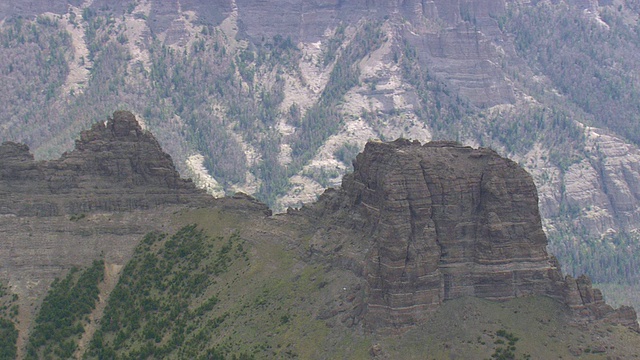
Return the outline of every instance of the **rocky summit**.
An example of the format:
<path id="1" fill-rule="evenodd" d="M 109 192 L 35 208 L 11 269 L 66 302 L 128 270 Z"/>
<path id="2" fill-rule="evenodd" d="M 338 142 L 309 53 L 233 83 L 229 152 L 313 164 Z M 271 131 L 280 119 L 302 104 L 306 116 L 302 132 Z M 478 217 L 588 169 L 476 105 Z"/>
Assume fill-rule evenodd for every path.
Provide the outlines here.
<path id="1" fill-rule="evenodd" d="M 530 175 L 514 162 L 501 157 L 492 150 L 467 147 L 451 142 L 433 142 L 422 145 L 418 142 L 401 139 L 391 143 L 369 142 L 354 162 L 354 172 L 344 177 L 341 190 L 327 192 L 312 209 L 322 217 L 337 218 L 352 231 L 336 230 L 332 223 L 324 236 L 327 242 L 344 241 L 351 237 L 359 237 L 361 253 L 355 253 L 355 260 L 366 284 L 366 322 L 371 329 L 399 328 L 420 323 L 444 301 L 467 296 L 496 300 L 503 300 L 532 295 L 545 295 L 561 301 L 577 311 L 578 320 L 610 320 L 639 330 L 633 308 L 624 307 L 616 311 L 603 302 L 601 293 L 592 287 L 588 278 L 563 277 L 556 259 L 546 252 L 547 240 L 540 221 L 537 191 Z"/>
<path id="2" fill-rule="evenodd" d="M 115 211 L 141 209 L 163 204 L 170 204 L 206 202 L 210 197 L 193 185 L 191 181 L 181 179 L 175 168 L 170 156 L 163 151 L 153 135 L 143 130 L 130 112 L 118 111 L 105 122 L 98 122 L 89 130 L 82 132 L 73 151 L 63 154 L 60 159 L 48 161 L 35 161 L 26 145 L 9 142 L 0 145 L 0 193 L 4 200 L 0 208 L 0 214 L 10 214 L 24 216 L 53 216 L 65 214 L 78 214 L 94 211 Z"/>

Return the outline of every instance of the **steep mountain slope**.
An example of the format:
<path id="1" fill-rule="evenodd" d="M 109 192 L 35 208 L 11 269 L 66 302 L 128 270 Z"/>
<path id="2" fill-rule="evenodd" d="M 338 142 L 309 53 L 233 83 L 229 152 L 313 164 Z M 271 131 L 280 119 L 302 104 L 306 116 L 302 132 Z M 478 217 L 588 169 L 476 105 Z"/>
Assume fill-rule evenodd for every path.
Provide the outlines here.
<path id="1" fill-rule="evenodd" d="M 79 130 L 121 108 L 134 111 L 176 161 L 176 168 L 216 195 L 240 190 L 254 195 L 278 211 L 312 201 L 328 186 L 335 186 L 351 166 L 351 160 L 370 138 L 455 139 L 466 144 L 489 146 L 519 162 L 532 173 L 539 192 L 544 226 L 564 268 L 574 275 L 587 271 L 597 282 L 638 284 L 640 264 L 632 254 L 640 250 L 638 235 L 640 185 L 637 114 L 638 20 L 640 10 L 634 0 L 529 2 L 494 0 L 452 1 L 318 1 L 314 2 L 229 0 L 203 1 L 71 1 L 65 6 L 47 1 L 32 0 L 17 6 L 0 2 L 1 75 L 4 82 L 0 120 L 0 139 L 27 143 L 38 159 L 55 157 L 71 148 Z"/>

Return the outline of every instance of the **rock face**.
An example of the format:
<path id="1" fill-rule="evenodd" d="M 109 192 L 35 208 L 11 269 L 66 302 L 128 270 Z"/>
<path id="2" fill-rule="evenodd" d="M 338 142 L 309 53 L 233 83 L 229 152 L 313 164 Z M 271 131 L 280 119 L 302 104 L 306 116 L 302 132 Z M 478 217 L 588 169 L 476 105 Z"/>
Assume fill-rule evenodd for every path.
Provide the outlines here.
<path id="1" fill-rule="evenodd" d="M 516 100 L 513 88 L 503 79 L 501 67 L 489 59 L 500 59 L 506 50 L 500 47 L 504 40 L 496 19 L 506 13 L 505 0 L 483 0 L 470 2 L 462 1 L 435 1 L 423 2 L 414 6 L 415 12 L 404 16 L 412 20 L 412 25 L 405 28 L 403 35 L 417 50 L 421 59 L 437 77 L 443 79 L 476 106 L 487 107 L 502 104 L 513 104 Z M 433 23 L 444 24 L 437 28 L 433 28 Z M 469 21 L 475 25 L 471 27 L 462 21 Z"/>
<path id="2" fill-rule="evenodd" d="M 488 149 L 475 149 L 448 142 L 434 142 L 423 145 L 405 140 L 398 140 L 391 143 L 369 142 L 354 163 L 354 172 L 344 178 L 341 190 L 324 197 L 318 206 L 324 214 L 332 212 L 338 216 L 359 219 L 348 226 L 362 229 L 366 250 L 361 271 L 367 288 L 365 321 L 370 328 L 398 328 L 419 323 L 444 301 L 466 296 L 503 300 L 530 295 L 546 295 L 562 301 L 574 309 L 582 320 L 607 320 L 639 329 L 632 309 L 625 308 L 615 311 L 603 302 L 600 292 L 592 288 L 588 278 L 563 278 L 556 260 L 546 252 L 547 240 L 541 226 L 536 188 L 530 175 L 515 163 Z"/>
<path id="3" fill-rule="evenodd" d="M 614 136 L 599 133 L 598 129 L 588 128 L 585 130 L 587 143 L 586 149 L 590 152 L 591 156 L 580 163 L 572 165 L 565 175 L 566 190 L 565 195 L 567 204 L 578 209 L 585 209 L 581 215 L 581 225 L 588 229 L 593 233 L 605 233 L 610 229 L 620 229 L 634 232 L 640 219 L 640 151 L 632 146 L 624 143 L 621 139 Z"/>
<path id="4" fill-rule="evenodd" d="M 118 111 L 105 123 L 96 123 L 90 130 L 82 132 L 74 150 L 65 154 L 58 160 L 35 162 L 26 145 L 4 142 L 0 147 L 0 194 L 5 200 L 0 207 L 0 214 L 11 214 L 21 216 L 55 216 L 65 214 L 77 214 L 94 211 L 115 211 L 143 209 L 162 204 L 205 203 L 210 199 L 203 191 L 199 190 L 189 181 L 181 179 L 174 166 L 170 156 L 163 152 L 157 141 L 150 133 L 143 131 L 132 114 L 124 111 Z"/>
<path id="5" fill-rule="evenodd" d="M 574 310 L 583 319 L 592 320 L 602 320 L 606 322 L 624 325 L 639 332 L 640 330 L 637 320 L 637 316 L 634 309 L 628 306 L 621 306 L 618 310 L 613 310 L 611 306 L 607 305 L 604 301 L 602 294 L 600 290 L 592 288 L 591 280 L 586 276 L 582 275 L 577 280 L 568 275 L 565 280 L 566 284 L 565 293 L 565 300 L 568 306 Z"/>

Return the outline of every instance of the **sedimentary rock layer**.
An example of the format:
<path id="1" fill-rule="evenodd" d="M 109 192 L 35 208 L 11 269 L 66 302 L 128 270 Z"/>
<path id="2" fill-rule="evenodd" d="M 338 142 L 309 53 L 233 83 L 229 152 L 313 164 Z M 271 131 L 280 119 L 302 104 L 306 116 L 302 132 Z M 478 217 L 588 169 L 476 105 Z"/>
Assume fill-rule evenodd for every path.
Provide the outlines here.
<path id="1" fill-rule="evenodd" d="M 105 122 L 98 122 L 90 130 L 82 132 L 74 150 L 64 154 L 58 160 L 35 162 L 26 145 L 9 142 L 0 145 L 0 196 L 6 199 L 0 206 L 0 214 L 10 214 L 22 216 L 55 216 L 65 214 L 78 214 L 93 211 L 114 211 L 142 209 L 161 204 L 206 203 L 211 198 L 187 180 L 181 179 L 174 166 L 170 156 L 163 151 L 153 135 L 143 130 L 130 112 L 118 111 Z"/>
<path id="2" fill-rule="evenodd" d="M 363 321 L 370 330 L 401 329 L 424 322 L 436 308 L 445 301 L 466 296 L 502 300 L 531 295 L 545 295 L 556 299 L 571 308 L 579 321 L 601 321 L 620 324 L 639 330 L 634 309 L 626 307 L 616 310 L 605 304 L 599 291 L 593 288 L 588 278 L 563 278 L 557 261 L 546 252 L 547 240 L 541 226 L 536 188 L 530 175 L 515 163 L 488 149 L 475 149 L 450 142 L 419 143 L 401 139 L 391 143 L 369 142 L 354 163 L 354 172 L 344 177 L 341 189 L 328 191 L 316 204 L 263 223 L 270 212 L 265 205 L 243 195 L 215 201 L 188 181 L 179 178 L 171 160 L 152 135 L 142 130 L 130 112 L 116 112 L 106 123 L 100 122 L 81 134 L 74 150 L 53 161 L 36 162 L 25 145 L 5 143 L 0 146 L 0 226 L 3 230 L 0 277 L 9 279 L 9 285 L 21 295 L 24 303 L 35 304 L 53 278 L 72 265 L 83 265 L 99 256 L 117 266 L 125 265 L 137 240 L 142 234 L 165 226 L 161 220 L 181 205 L 199 205 L 247 214 L 265 241 L 275 241 L 283 235 L 279 225 L 292 229 L 291 249 L 298 248 L 308 240 L 310 245 L 300 252 L 305 261 L 318 261 L 329 267 L 335 266 L 353 272 L 352 280 L 319 314 L 319 318 L 340 316 L 342 322 L 353 326 Z M 178 205 L 167 209 L 159 205 Z"/>
<path id="3" fill-rule="evenodd" d="M 599 291 L 593 289 L 587 278 L 563 278 L 556 260 L 546 252 L 547 240 L 541 225 L 536 188 L 530 175 L 515 163 L 488 149 L 475 149 L 448 142 L 434 142 L 423 145 L 405 140 L 398 140 L 392 143 L 370 142 L 354 163 L 354 173 L 344 177 L 341 191 L 323 198 L 317 208 L 325 212 L 328 207 L 343 216 L 359 219 L 366 251 L 361 271 L 367 285 L 367 324 L 373 328 L 397 328 L 418 323 L 444 301 L 465 296 L 502 300 L 531 295 L 546 295 L 568 304 L 582 319 L 593 320 L 605 319 L 637 328 L 634 311 L 625 307 L 617 312 L 603 302 Z"/>

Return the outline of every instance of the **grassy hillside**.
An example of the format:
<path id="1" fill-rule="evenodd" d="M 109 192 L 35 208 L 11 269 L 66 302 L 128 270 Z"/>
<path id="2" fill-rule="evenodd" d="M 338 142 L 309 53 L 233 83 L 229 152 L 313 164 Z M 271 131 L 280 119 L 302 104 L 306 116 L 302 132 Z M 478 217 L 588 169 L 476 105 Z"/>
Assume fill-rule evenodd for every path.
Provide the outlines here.
<path id="1" fill-rule="evenodd" d="M 629 341 L 636 341 L 638 335 L 620 327 L 596 327 L 588 329 L 571 325 L 564 307 L 551 299 L 543 297 L 528 297 L 500 303 L 474 298 L 461 298 L 444 303 L 428 323 L 412 330 L 400 337 L 380 341 L 381 347 L 387 351 L 391 358 L 416 359 L 557 359 L 578 357 L 582 359 L 600 359 L 604 356 L 619 356 L 623 358 L 632 358 L 640 356 L 638 349 L 630 345 Z"/>
<path id="2" fill-rule="evenodd" d="M 583 327 L 572 324 L 567 309 L 556 301 L 546 297 L 528 297 L 505 302 L 494 302 L 473 298 L 462 298 L 444 303 L 424 325 L 399 332 L 371 333 L 359 322 L 362 285 L 353 273 L 331 264 L 331 258 L 313 260 L 307 255 L 310 238 L 304 229 L 309 225 L 289 223 L 285 218 L 265 219 L 246 213 L 202 209 L 178 213 L 172 221 L 180 230 L 172 234 L 150 233 L 143 238 L 131 260 L 122 271 L 117 285 L 110 295 L 106 309 L 88 346 L 78 349 L 83 358 L 95 359 L 121 358 L 260 359 L 269 358 L 288 359 L 368 359 L 374 357 L 384 359 L 425 359 L 476 358 L 509 359 L 570 358 L 577 354 L 586 359 L 598 359 L 608 355 L 629 358 L 640 355 L 636 344 L 640 336 L 626 329 L 610 326 Z M 73 271 L 53 287 L 37 319 L 53 313 L 49 304 L 57 304 L 57 314 L 74 313 L 79 301 L 56 302 L 62 288 L 69 287 L 73 293 L 93 294 L 95 287 L 98 263 L 89 269 Z M 32 333 L 31 344 L 40 343 L 39 329 L 45 322 L 39 321 Z M 45 358 L 66 358 L 54 345 Z"/>
<path id="3" fill-rule="evenodd" d="M 306 358 L 329 356 L 332 352 L 319 345 L 337 342 L 334 354 L 343 354 L 354 357 L 363 357 L 368 350 L 368 340 L 352 334 L 341 333 L 347 337 L 338 338 L 319 316 L 325 301 L 329 301 L 327 291 L 338 285 L 330 283 L 340 274 L 330 271 L 322 264 L 309 265 L 304 263 L 279 238 L 267 243 L 249 238 L 244 230 L 247 220 L 217 212 L 212 213 L 205 210 L 182 216 L 183 221 L 200 220 L 202 225 L 188 224 L 175 234 L 148 234 L 137 249 L 133 258 L 124 269 L 118 284 L 111 294 L 103 319 L 85 355 L 89 358 L 147 358 L 191 358 L 195 359 Z"/>

